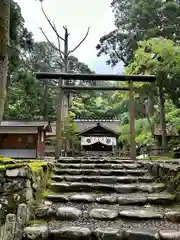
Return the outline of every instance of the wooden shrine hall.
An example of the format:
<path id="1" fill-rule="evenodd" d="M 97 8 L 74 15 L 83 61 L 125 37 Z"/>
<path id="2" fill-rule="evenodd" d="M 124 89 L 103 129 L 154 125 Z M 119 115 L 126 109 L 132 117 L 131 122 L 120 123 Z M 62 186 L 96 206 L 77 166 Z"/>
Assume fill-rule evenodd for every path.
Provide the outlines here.
<path id="1" fill-rule="evenodd" d="M 120 121 L 118 120 L 108 120 L 102 119 L 98 120 L 78 119 L 75 120 L 75 121 L 77 128 L 78 134 L 80 138 L 80 147 L 82 151 L 107 151 L 112 152 L 116 151 L 118 146 L 117 141 L 118 136 L 120 132 Z"/>

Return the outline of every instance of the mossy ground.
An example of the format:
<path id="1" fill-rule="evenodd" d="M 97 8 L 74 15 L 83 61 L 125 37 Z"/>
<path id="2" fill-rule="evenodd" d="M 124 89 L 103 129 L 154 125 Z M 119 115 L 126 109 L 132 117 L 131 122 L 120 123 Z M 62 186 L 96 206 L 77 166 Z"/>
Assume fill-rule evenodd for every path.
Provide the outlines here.
<path id="1" fill-rule="evenodd" d="M 33 170 L 31 171 L 37 172 L 42 171 L 40 170 L 44 167 L 47 167 L 47 163 L 42 161 L 36 161 L 28 163 L 29 167 Z"/>
<path id="2" fill-rule="evenodd" d="M 6 170 L 7 169 L 11 169 L 20 168 L 25 166 L 28 164 L 20 163 L 17 163 L 13 164 L 9 164 L 5 165 Z"/>
<path id="3" fill-rule="evenodd" d="M 0 160 L 5 161 L 12 161 L 14 159 L 4 156 L 0 155 Z"/>
<path id="4" fill-rule="evenodd" d="M 146 157 L 143 159 L 152 160 L 163 160 L 161 161 L 166 160 L 173 160 L 172 156 L 149 156 L 151 157 Z"/>
<path id="5" fill-rule="evenodd" d="M 47 222 L 44 220 L 40 220 L 36 219 L 34 220 L 30 220 L 28 224 L 29 225 L 45 225 Z"/>
<path id="6" fill-rule="evenodd" d="M 3 169 L 1 168 L 10 169 L 19 168 L 27 165 L 31 168 L 33 172 L 37 172 L 41 171 L 42 168 L 46 168 L 47 167 L 47 163 L 41 160 L 22 160 L 24 159 L 18 160 L 14 160 L 14 159 L 3 156 L 0 155 L 0 168 Z"/>
<path id="7" fill-rule="evenodd" d="M 42 197 L 44 198 L 48 196 L 49 195 L 55 195 L 56 193 L 52 191 L 48 190 L 46 190 L 45 192 L 44 190 Z"/>
<path id="8" fill-rule="evenodd" d="M 12 164 L 15 163 L 15 160 L 11 158 L 4 156 L 0 155 L 0 165 Z"/>

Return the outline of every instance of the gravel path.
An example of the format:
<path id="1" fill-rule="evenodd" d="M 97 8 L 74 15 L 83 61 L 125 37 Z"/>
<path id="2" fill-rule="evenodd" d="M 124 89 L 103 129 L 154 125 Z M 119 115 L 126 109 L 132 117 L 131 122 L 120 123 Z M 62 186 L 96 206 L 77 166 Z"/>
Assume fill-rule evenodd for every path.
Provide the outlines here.
<path id="1" fill-rule="evenodd" d="M 128 220 L 120 219 L 113 221 L 103 221 L 91 219 L 87 219 L 82 217 L 82 218 L 76 221 L 53 221 L 49 222 L 49 229 L 52 230 L 59 229 L 63 227 L 70 227 L 68 226 L 75 227 L 86 227 L 92 229 L 90 230 L 94 230 L 99 227 L 107 228 L 108 227 L 116 228 L 121 230 L 125 230 L 134 228 L 145 229 L 149 229 L 158 231 L 161 230 L 180 230 L 180 224 L 167 221 L 163 220 L 150 220 L 142 221 Z"/>

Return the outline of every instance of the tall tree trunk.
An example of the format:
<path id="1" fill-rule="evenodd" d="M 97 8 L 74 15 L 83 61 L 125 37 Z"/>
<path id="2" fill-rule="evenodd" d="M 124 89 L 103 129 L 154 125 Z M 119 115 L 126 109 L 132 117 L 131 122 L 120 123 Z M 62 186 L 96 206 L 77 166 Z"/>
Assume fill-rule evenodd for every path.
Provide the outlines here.
<path id="1" fill-rule="evenodd" d="M 7 79 L 6 88 L 6 92 L 7 92 L 4 106 L 4 110 L 3 119 L 7 120 L 8 118 L 9 120 L 9 103 L 8 92 L 10 84 L 10 75 L 8 72 Z"/>
<path id="2" fill-rule="evenodd" d="M 145 110 L 147 119 L 150 126 L 150 130 L 151 130 L 152 137 L 154 137 L 154 125 L 152 121 L 151 122 L 151 117 L 155 116 L 154 115 L 154 107 L 153 100 L 152 96 L 148 96 L 147 102 L 146 102 L 145 106 Z"/>
<path id="3" fill-rule="evenodd" d="M 147 101 L 146 108 L 146 112 L 149 118 L 153 117 L 154 113 L 154 108 L 153 97 L 150 95 L 149 94 Z"/>
<path id="4" fill-rule="evenodd" d="M 9 32 L 10 12 L 10 0 L 0 0 L 0 122 L 1 122 L 3 118 L 4 108 L 6 96 L 6 89 L 7 79 L 8 61 L 8 56 L 9 36 Z"/>
<path id="5" fill-rule="evenodd" d="M 165 115 L 165 102 L 163 88 L 161 84 L 159 87 L 159 93 L 160 109 L 160 125 L 162 140 L 162 146 L 164 150 L 165 154 L 168 151 L 167 140 L 166 126 Z"/>

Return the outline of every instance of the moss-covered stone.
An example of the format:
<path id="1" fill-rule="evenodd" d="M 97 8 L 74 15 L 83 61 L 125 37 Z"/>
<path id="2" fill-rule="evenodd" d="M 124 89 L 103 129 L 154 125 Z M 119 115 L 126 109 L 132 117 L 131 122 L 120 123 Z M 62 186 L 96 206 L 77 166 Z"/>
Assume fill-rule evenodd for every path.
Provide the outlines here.
<path id="1" fill-rule="evenodd" d="M 42 197 L 45 198 L 49 195 L 53 195 L 57 193 L 54 192 L 49 190 L 45 190 L 43 193 Z"/>
<path id="2" fill-rule="evenodd" d="M 30 220 L 28 224 L 29 225 L 43 225 L 47 223 L 46 221 L 41 219 L 39 220 L 40 219 L 36 219 L 34 220 Z"/>
<path id="3" fill-rule="evenodd" d="M 33 204 L 37 206 L 42 200 L 44 197 L 44 192 L 47 188 L 52 175 L 52 164 L 51 164 L 41 161 L 37 162 L 31 162 L 29 165 L 32 170 L 33 192 L 34 196 L 34 200 Z"/>
<path id="4" fill-rule="evenodd" d="M 170 193 L 175 194 L 177 200 L 180 201 L 180 167 L 178 163 L 176 164 L 175 164 L 170 161 L 164 162 L 160 161 L 158 162 L 159 161 L 152 163 L 153 162 L 148 163 L 148 169 L 151 174 L 155 177 L 157 182 L 162 182 L 166 185 L 167 189 Z M 147 166 L 146 163 L 145 165 Z"/>
<path id="5" fill-rule="evenodd" d="M 11 169 L 20 168 L 26 166 L 27 166 L 27 164 L 21 163 L 17 163 L 13 164 L 8 164 L 4 167 L 7 169 Z"/>
<path id="6" fill-rule="evenodd" d="M 13 161 L 9 162 L 7 158 L 6 164 L 0 164 L 0 175 L 2 180 L 1 183 L 2 189 L 0 189 L 1 195 L 1 202 L 7 210 L 7 213 L 12 212 L 10 213 L 15 213 L 17 208 L 19 204 L 24 203 L 28 201 L 33 206 L 38 205 L 42 201 L 44 193 L 50 180 L 52 173 L 52 165 L 47 162 L 41 161 L 28 160 L 22 161 L 24 160 Z M 15 183 L 17 180 L 17 186 Z M 8 191 L 5 190 L 8 189 Z"/>
<path id="7" fill-rule="evenodd" d="M 172 156 L 168 156 L 170 155 L 166 156 L 152 156 L 148 157 L 148 156 L 143 159 L 151 160 L 155 160 L 160 161 L 158 160 L 163 161 L 172 160 L 173 159 Z"/>

